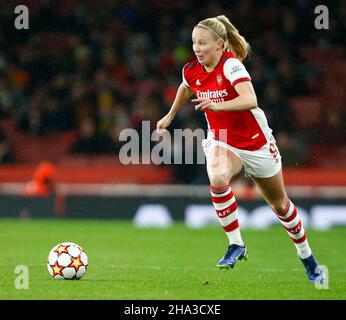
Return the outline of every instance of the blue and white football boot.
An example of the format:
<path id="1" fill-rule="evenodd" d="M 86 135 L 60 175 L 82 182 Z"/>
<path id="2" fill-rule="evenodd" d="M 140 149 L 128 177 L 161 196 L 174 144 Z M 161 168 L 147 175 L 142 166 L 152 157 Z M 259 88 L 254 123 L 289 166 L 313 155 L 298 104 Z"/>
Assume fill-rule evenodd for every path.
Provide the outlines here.
<path id="1" fill-rule="evenodd" d="M 325 280 L 325 275 L 323 269 L 321 268 L 313 255 L 312 255 L 307 258 L 304 259 L 300 258 L 306 270 L 307 275 L 310 281 L 316 283 L 323 283 Z"/>
<path id="2" fill-rule="evenodd" d="M 230 246 L 229 244 L 227 251 L 225 255 L 219 262 L 216 266 L 220 269 L 228 269 L 233 268 L 237 261 L 246 261 L 248 258 L 247 246 L 240 246 L 235 244 L 231 244 Z"/>

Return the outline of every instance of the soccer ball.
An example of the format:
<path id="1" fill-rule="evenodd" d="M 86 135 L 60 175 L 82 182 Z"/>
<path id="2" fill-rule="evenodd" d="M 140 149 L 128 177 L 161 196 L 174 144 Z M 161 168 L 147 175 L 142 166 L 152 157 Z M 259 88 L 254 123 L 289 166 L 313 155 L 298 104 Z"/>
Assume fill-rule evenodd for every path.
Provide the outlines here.
<path id="1" fill-rule="evenodd" d="M 54 279 L 63 280 L 77 280 L 83 277 L 87 271 L 88 263 L 88 258 L 83 248 L 77 244 L 70 242 L 64 242 L 55 246 L 49 253 L 47 261 L 47 267 L 50 274 Z"/>

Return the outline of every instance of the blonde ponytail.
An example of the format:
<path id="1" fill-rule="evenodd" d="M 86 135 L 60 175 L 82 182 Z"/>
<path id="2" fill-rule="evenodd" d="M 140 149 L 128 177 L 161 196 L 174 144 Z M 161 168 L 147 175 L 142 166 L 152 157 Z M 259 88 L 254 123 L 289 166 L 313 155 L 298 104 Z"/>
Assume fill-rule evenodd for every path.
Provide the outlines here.
<path id="1" fill-rule="evenodd" d="M 221 38 L 225 44 L 223 49 L 226 51 L 230 51 L 241 61 L 246 59 L 250 52 L 250 46 L 243 36 L 240 35 L 238 31 L 235 27 L 225 15 L 220 15 L 214 18 L 210 18 L 200 21 L 197 25 L 197 27 L 203 27 L 209 30 L 213 33 L 216 38 Z"/>
<path id="2" fill-rule="evenodd" d="M 246 58 L 250 53 L 250 46 L 249 44 L 243 36 L 239 34 L 239 32 L 235 27 L 225 15 L 220 15 L 215 18 L 222 23 L 225 27 L 227 35 L 226 45 L 229 51 L 231 51 L 238 59 L 242 61 L 246 59 Z"/>

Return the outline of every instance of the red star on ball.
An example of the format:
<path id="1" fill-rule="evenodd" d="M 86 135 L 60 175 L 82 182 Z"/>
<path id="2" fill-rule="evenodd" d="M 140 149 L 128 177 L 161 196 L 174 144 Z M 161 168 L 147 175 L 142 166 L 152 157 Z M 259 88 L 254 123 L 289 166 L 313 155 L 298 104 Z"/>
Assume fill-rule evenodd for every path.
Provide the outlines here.
<path id="1" fill-rule="evenodd" d="M 75 258 L 71 257 L 72 262 L 71 263 L 69 266 L 69 267 L 73 267 L 77 272 L 79 268 L 79 267 L 83 265 L 83 263 L 81 262 L 79 257 Z"/>
<path id="2" fill-rule="evenodd" d="M 69 247 L 65 245 L 59 245 L 54 251 L 58 253 L 59 255 L 63 253 L 68 253 L 67 248 Z"/>
<path id="3" fill-rule="evenodd" d="M 54 266 L 51 266 L 53 272 L 53 276 L 54 276 L 58 275 L 63 276 L 62 271 L 65 268 L 60 266 L 59 267 L 58 262 L 56 262 Z"/>

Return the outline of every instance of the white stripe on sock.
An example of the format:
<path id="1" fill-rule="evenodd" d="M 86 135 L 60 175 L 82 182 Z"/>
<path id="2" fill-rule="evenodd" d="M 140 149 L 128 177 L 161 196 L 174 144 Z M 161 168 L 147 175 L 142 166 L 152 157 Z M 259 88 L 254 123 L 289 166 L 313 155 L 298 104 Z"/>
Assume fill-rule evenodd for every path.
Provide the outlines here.
<path id="1" fill-rule="evenodd" d="M 299 256 L 303 259 L 305 259 L 309 257 L 312 253 L 311 248 L 310 248 L 308 243 L 306 239 L 304 242 L 297 244 L 295 244 L 295 246 L 297 250 Z"/>
<path id="2" fill-rule="evenodd" d="M 223 227 L 224 227 L 230 224 L 236 220 L 238 219 L 238 209 L 235 210 L 227 216 L 223 218 L 221 218 L 219 217 L 220 222 Z"/>
<path id="3" fill-rule="evenodd" d="M 220 198 L 225 196 L 231 193 L 231 189 L 229 186 L 229 189 L 225 192 L 220 194 L 218 193 L 213 193 L 211 190 L 210 192 L 213 197 L 215 197 Z"/>
<path id="4" fill-rule="evenodd" d="M 295 218 L 292 221 L 288 222 L 284 222 L 280 220 L 281 224 L 288 228 L 290 228 L 290 229 L 296 226 L 298 223 L 300 219 L 299 215 L 297 214 Z"/>
<path id="5" fill-rule="evenodd" d="M 227 237 L 228 237 L 230 245 L 231 244 L 236 244 L 240 246 L 244 246 L 244 243 L 241 236 L 240 228 L 236 228 L 238 229 L 228 232 L 226 232 Z"/>
<path id="6" fill-rule="evenodd" d="M 214 203 L 213 201 L 214 208 L 217 210 L 223 210 L 230 206 L 231 205 L 236 201 L 234 195 L 231 199 L 225 202 L 221 203 Z"/>

